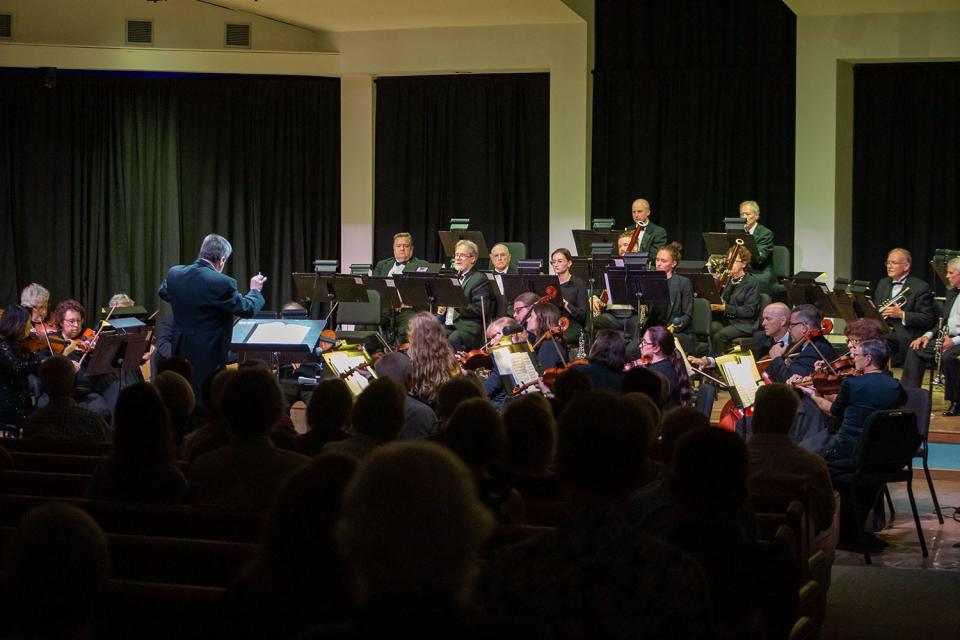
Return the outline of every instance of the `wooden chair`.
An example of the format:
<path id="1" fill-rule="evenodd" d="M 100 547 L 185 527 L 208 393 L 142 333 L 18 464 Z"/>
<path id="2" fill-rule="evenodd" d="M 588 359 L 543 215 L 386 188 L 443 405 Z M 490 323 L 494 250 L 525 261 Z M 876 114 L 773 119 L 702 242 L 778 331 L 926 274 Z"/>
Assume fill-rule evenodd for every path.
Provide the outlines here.
<path id="1" fill-rule="evenodd" d="M 17 495 L 27 495 L 64 498 L 80 498 L 84 495 L 91 476 L 88 474 L 39 472 L 35 471 L 0 471 L 0 494 Z"/>

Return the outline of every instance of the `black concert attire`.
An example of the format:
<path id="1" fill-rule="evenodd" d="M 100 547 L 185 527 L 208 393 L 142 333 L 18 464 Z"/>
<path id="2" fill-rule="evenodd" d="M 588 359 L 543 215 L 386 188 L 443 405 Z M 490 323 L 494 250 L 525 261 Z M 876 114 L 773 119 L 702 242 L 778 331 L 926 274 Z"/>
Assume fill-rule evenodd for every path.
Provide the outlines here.
<path id="1" fill-rule="evenodd" d="M 903 366 L 912 341 L 934 327 L 937 315 L 932 291 L 928 283 L 920 278 L 909 273 L 895 283 L 888 277 L 882 278 L 877 284 L 875 291 L 875 299 L 877 306 L 898 296 L 904 288 L 909 288 L 905 295 L 905 301 L 901 308 L 905 314 L 904 320 L 891 318 L 886 321 L 891 330 L 887 337 L 891 353 L 891 365 L 897 367 Z"/>
<path id="2" fill-rule="evenodd" d="M 570 279 L 566 282 L 561 284 L 559 295 L 569 304 L 569 311 L 562 302 L 556 305 L 561 315 L 569 318 L 571 322 L 570 327 L 565 334 L 566 344 L 574 344 L 578 342 L 586 322 L 589 309 L 587 290 L 587 285 L 582 279 L 575 275 L 571 275 Z"/>
<path id="3" fill-rule="evenodd" d="M 668 383 L 668 391 L 666 403 L 661 407 L 661 411 L 665 411 L 683 406 L 680 394 L 680 385 L 679 378 L 673 364 L 668 358 L 648 365 L 648 369 L 664 376 Z"/>
<path id="4" fill-rule="evenodd" d="M 942 367 L 945 378 L 944 395 L 946 400 L 953 404 L 960 402 L 960 361 L 956 358 L 960 357 L 960 305 L 957 301 L 960 293 L 959 289 L 951 289 L 947 292 L 941 321 L 947 326 L 947 335 L 953 339 L 954 344 L 941 356 Z M 929 339 L 927 347 L 917 350 L 909 349 L 903 367 L 901 382 L 905 388 L 920 388 L 926 368 L 935 361 L 935 342 L 938 328 L 934 327 L 927 335 Z"/>
<path id="5" fill-rule="evenodd" d="M 717 355 L 723 355 L 732 347 L 734 339 L 740 337 L 749 337 L 755 329 L 760 312 L 758 280 L 747 273 L 742 279 L 736 282 L 732 279 L 728 282 L 721 293 L 721 298 L 726 305 L 722 320 L 715 320 L 710 324 L 713 335 L 713 352 Z"/>
<path id="6" fill-rule="evenodd" d="M 452 347 L 456 351 L 469 351 L 480 347 L 483 343 L 483 319 L 490 321 L 493 308 L 490 283 L 485 274 L 472 269 L 459 275 L 459 279 L 468 305 L 462 308 L 449 310 L 446 319 L 448 338 Z"/>
<path id="7" fill-rule="evenodd" d="M 33 409 L 33 398 L 30 392 L 28 376 L 38 374 L 40 361 L 37 355 L 21 348 L 19 343 L 10 343 L 4 339 L 0 339 L 0 425 L 8 425 L 16 427 L 20 427 Z"/>
<path id="8" fill-rule="evenodd" d="M 646 326 L 665 325 L 674 325 L 673 333 L 685 351 L 689 355 L 696 347 L 696 338 L 692 331 L 692 321 L 694 294 L 693 287 L 691 280 L 685 276 L 675 273 L 667 280 L 669 299 L 667 304 L 652 305 Z"/>
<path id="9" fill-rule="evenodd" d="M 407 326 L 411 318 L 418 312 L 429 310 L 425 308 L 404 307 L 398 310 L 391 309 L 385 299 L 381 304 L 381 324 L 387 336 L 397 344 L 407 342 Z M 413 257 L 409 261 L 399 262 L 393 258 L 389 258 L 379 261 L 375 266 L 372 272 L 373 277 L 387 277 L 401 273 L 408 265 L 412 267 L 427 266 L 429 262 Z"/>
<path id="10" fill-rule="evenodd" d="M 808 341 L 799 351 L 795 352 L 786 360 L 782 357 L 775 358 L 767 365 L 766 372 L 775 382 L 783 383 L 793 375 L 807 376 L 813 373 L 815 363 L 820 360 L 831 362 L 836 359 L 837 354 L 833 346 L 822 336 L 817 336 L 812 341 Z"/>
<path id="11" fill-rule="evenodd" d="M 654 257 L 658 250 L 667 244 L 667 233 L 664 227 L 648 221 L 639 235 L 635 252 L 640 253 L 646 253 Z M 637 225 L 625 228 L 629 231 L 634 231 Z"/>

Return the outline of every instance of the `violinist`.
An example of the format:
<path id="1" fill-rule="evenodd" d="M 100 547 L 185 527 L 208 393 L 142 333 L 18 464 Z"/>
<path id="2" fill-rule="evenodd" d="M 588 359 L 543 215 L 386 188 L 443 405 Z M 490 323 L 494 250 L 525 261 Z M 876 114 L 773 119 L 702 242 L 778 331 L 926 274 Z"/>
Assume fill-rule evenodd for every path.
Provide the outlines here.
<path id="1" fill-rule="evenodd" d="M 655 259 L 655 269 L 666 274 L 668 285 L 669 300 L 667 305 L 655 305 L 651 307 L 648 325 L 672 325 L 672 332 L 686 352 L 692 352 L 696 346 L 696 339 L 692 331 L 693 300 L 694 296 L 692 283 L 689 278 L 674 272 L 680 260 L 682 246 L 677 242 L 671 242 L 658 250 Z"/>
<path id="2" fill-rule="evenodd" d="M 785 346 L 781 343 L 773 345 L 769 352 L 770 361 L 765 371 L 774 382 L 794 383 L 800 378 L 813 374 L 815 363 L 820 360 L 833 361 L 837 355 L 833 347 L 822 334 L 820 314 L 814 305 L 805 304 L 796 306 L 790 317 L 789 331 L 791 346 Z"/>
<path id="3" fill-rule="evenodd" d="M 505 342 L 521 342 L 526 339 L 526 332 L 522 330 L 505 335 L 503 331 L 509 327 L 519 327 L 518 323 L 514 318 L 506 317 L 501 317 L 496 319 L 488 325 L 486 333 L 488 344 L 497 345 Z M 487 397 L 498 412 L 502 410 L 509 396 L 508 391 L 503 384 L 495 358 L 493 358 L 490 375 L 483 379 L 482 386 Z"/>
<path id="4" fill-rule="evenodd" d="M 41 285 L 36 283 L 31 283 L 22 290 L 20 304 L 31 311 L 31 323 L 34 324 L 46 322 L 47 318 L 50 295 L 49 291 Z"/>
<path id="5" fill-rule="evenodd" d="M 408 374 L 408 392 L 423 403 L 435 407 L 438 389 L 452 377 L 459 374 L 459 367 L 442 325 L 435 315 L 421 311 L 413 316 L 408 325 L 409 348 L 406 352 L 412 363 Z"/>
<path id="6" fill-rule="evenodd" d="M 616 393 L 620 393 L 625 362 L 625 350 L 626 344 L 622 336 L 619 332 L 608 330 L 601 330 L 597 334 L 591 346 L 587 360 L 587 364 L 575 364 L 572 368 L 587 374 L 592 384 L 592 389 L 605 389 Z"/>
<path id="7" fill-rule="evenodd" d="M 883 340 L 867 340 L 860 343 L 858 352 L 854 355 L 854 365 L 863 375 L 843 377 L 836 400 L 831 401 L 821 396 L 811 387 L 799 387 L 810 396 L 822 412 L 842 420 L 838 433 L 824 447 L 822 451 L 835 486 L 841 493 L 840 543 L 847 546 L 858 542 L 863 532 L 863 521 L 856 514 L 865 514 L 873 503 L 881 484 L 856 495 L 844 490 L 849 484 L 849 479 L 856 467 L 855 452 L 867 418 L 872 412 L 898 408 L 906 399 L 906 395 L 899 382 L 892 376 L 884 375 L 890 351 Z"/>
<path id="8" fill-rule="evenodd" d="M 648 200 L 639 197 L 632 204 L 631 213 L 633 225 L 626 229 L 632 233 L 639 226 L 641 230 L 637 239 L 637 252 L 650 254 L 658 250 L 667 243 L 667 233 L 663 227 L 650 222 L 651 209 Z"/>
<path id="9" fill-rule="evenodd" d="M 646 330 L 640 343 L 641 355 L 642 359 L 649 359 L 648 369 L 662 375 L 668 382 L 667 402 L 660 408 L 664 411 L 689 404 L 691 397 L 691 390 L 686 368 L 679 351 L 675 347 L 674 335 L 663 326 L 653 326 Z"/>
<path id="10" fill-rule="evenodd" d="M 763 308 L 761 316 L 761 330 L 754 333 L 751 343 L 752 347 L 751 351 L 757 360 L 764 358 L 768 355 L 771 348 L 777 345 L 786 348 L 790 343 L 790 333 L 789 329 L 791 310 L 786 304 L 779 302 L 774 302 Z"/>
<path id="11" fill-rule="evenodd" d="M 713 336 L 713 350 L 715 355 L 723 355 L 732 347 L 734 338 L 751 336 L 756 326 L 759 313 L 759 295 L 757 279 L 746 272 L 751 259 L 751 253 L 743 246 L 738 244 L 731 247 L 727 254 L 727 263 L 729 267 L 728 278 L 721 292 L 722 304 L 711 304 L 711 309 L 715 314 L 716 319 L 711 323 L 711 332 Z"/>
<path id="12" fill-rule="evenodd" d="M 68 356 L 78 369 L 76 382 L 75 399 L 80 406 L 108 418 L 111 414 L 110 406 L 104 396 L 104 392 L 112 385 L 116 386 L 116 377 L 108 375 L 90 376 L 86 374 L 86 366 L 89 362 L 89 358 L 84 358 L 85 354 L 94 348 L 94 331 L 84 327 L 86 313 L 84 307 L 74 299 L 66 299 L 58 304 L 54 312 L 57 333 L 63 340 L 76 343 L 77 347 Z M 42 398 L 38 406 L 46 403 L 46 398 Z M 84 360 L 83 366 L 79 363 Z"/>
<path id="13" fill-rule="evenodd" d="M 36 375 L 39 369 L 40 361 L 37 355 L 21 347 L 31 330 L 31 310 L 24 306 L 11 303 L 0 317 L 0 429 L 19 428 L 33 409 L 34 402 L 30 392 L 29 375 Z"/>
<path id="14" fill-rule="evenodd" d="M 539 343 L 536 348 L 535 355 L 542 369 L 565 367 L 566 350 L 564 337 L 562 332 L 556 332 L 561 315 L 557 307 L 548 302 L 537 302 L 531 309 L 527 317 L 525 327 L 529 335 L 533 336 L 531 344 Z M 548 336 L 544 339 L 540 340 L 543 336 Z"/>
<path id="15" fill-rule="evenodd" d="M 551 264 L 561 284 L 560 293 L 562 304 L 559 308 L 561 315 L 568 317 L 571 323 L 569 329 L 565 335 L 567 344 L 576 344 L 579 340 L 585 322 L 588 307 L 587 290 L 587 285 L 582 279 L 572 274 L 570 270 L 572 266 L 572 256 L 569 250 L 565 248 L 558 248 L 551 255 Z"/>

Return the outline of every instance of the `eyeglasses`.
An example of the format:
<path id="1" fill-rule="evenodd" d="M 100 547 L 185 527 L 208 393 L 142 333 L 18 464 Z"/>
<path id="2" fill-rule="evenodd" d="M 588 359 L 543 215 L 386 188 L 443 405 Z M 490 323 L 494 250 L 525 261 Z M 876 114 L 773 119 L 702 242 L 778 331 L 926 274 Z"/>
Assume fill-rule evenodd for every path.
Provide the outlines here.
<path id="1" fill-rule="evenodd" d="M 884 265 L 888 267 L 891 266 L 908 264 L 907 263 L 906 261 L 886 261 L 885 260 Z"/>
<path id="2" fill-rule="evenodd" d="M 808 323 L 804 322 L 790 322 L 788 326 L 792 328 L 792 327 L 797 326 L 804 326 Z"/>
<path id="3" fill-rule="evenodd" d="M 61 324 L 68 325 L 78 325 L 82 324 L 82 320 L 80 319 L 64 319 Z"/>
<path id="4" fill-rule="evenodd" d="M 460 259 L 474 257 L 473 254 L 460 253 L 456 253 L 454 256 L 455 258 Z"/>

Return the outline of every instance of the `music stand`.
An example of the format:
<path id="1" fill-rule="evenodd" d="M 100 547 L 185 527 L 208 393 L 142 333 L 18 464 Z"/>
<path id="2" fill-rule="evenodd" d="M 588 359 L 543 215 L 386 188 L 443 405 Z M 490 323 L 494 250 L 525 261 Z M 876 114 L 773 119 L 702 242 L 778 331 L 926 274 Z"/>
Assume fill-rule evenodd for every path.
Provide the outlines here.
<path id="1" fill-rule="evenodd" d="M 123 387 L 123 372 L 138 369 L 142 363 L 143 356 L 149 348 L 149 342 L 152 335 L 152 329 L 144 326 L 109 334 L 102 334 L 98 339 L 96 349 L 93 350 L 90 362 L 85 373 L 89 376 L 96 376 L 106 374 L 118 374 L 119 384 Z"/>
<path id="2" fill-rule="evenodd" d="M 465 230 L 442 230 L 438 231 L 439 236 L 446 256 L 450 257 L 454 257 L 456 244 L 461 240 L 469 240 L 475 243 L 478 248 L 478 258 L 489 258 L 489 251 L 482 233 L 478 231 Z"/>
<path id="3" fill-rule="evenodd" d="M 731 216 L 729 217 L 724 217 L 723 220 L 724 228 L 725 232 L 741 232 L 745 230 L 746 219 L 739 216 Z"/>
<path id="4" fill-rule="evenodd" d="M 886 320 L 878 310 L 875 303 L 866 291 L 856 291 L 853 295 L 852 306 L 856 314 L 861 318 L 869 319 L 875 321 L 882 327 L 885 334 L 890 332 L 891 329 Z"/>
<path id="5" fill-rule="evenodd" d="M 693 285 L 695 296 L 705 299 L 711 304 L 723 304 L 721 292 L 717 290 L 717 282 L 711 274 L 705 273 L 694 273 L 685 275 L 691 280 Z"/>
<path id="6" fill-rule="evenodd" d="M 434 274 L 404 274 L 403 277 L 395 278 L 395 284 L 404 303 L 415 307 L 426 307 L 433 313 L 435 307 L 440 306 L 459 308 L 467 306 L 467 301 L 463 293 L 462 287 L 458 279 Z"/>
<path id="7" fill-rule="evenodd" d="M 663 304 L 669 301 L 669 294 L 666 274 L 663 272 L 640 269 L 638 265 L 628 265 L 623 269 L 609 269 L 605 275 L 605 281 L 608 292 L 608 304 L 630 305 L 635 307 L 639 315 L 641 305 Z"/>
<path id="8" fill-rule="evenodd" d="M 376 291 L 380 294 L 381 305 L 381 309 L 399 309 L 403 304 L 393 277 L 382 277 L 370 276 L 363 279 L 367 287 Z"/>
<path id="9" fill-rule="evenodd" d="M 842 317 L 841 310 L 837 309 L 830 295 L 830 291 L 826 284 L 815 281 L 824 274 L 820 272 L 800 272 L 785 281 L 785 287 L 791 308 L 801 304 L 812 304 L 817 307 L 823 317 Z"/>
<path id="10" fill-rule="evenodd" d="M 607 244 L 615 246 L 619 237 L 622 232 L 610 230 L 606 231 L 587 229 L 574 229 L 572 232 L 575 242 L 577 254 L 581 256 L 589 256 L 593 255 L 592 246 L 595 244 Z"/>
<path id="11" fill-rule="evenodd" d="M 511 303 L 519 295 L 526 292 L 531 292 L 535 293 L 540 297 L 544 297 L 548 286 L 554 287 L 559 298 L 561 295 L 561 288 L 559 280 L 555 274 L 551 275 L 534 274 L 506 274 L 501 277 L 504 287 L 504 297 Z"/>
<path id="12" fill-rule="evenodd" d="M 238 353 L 238 359 L 243 360 L 247 357 L 256 357 L 251 352 L 270 354 L 268 360 L 272 368 L 276 368 L 279 381 L 279 366 L 281 362 L 294 361 L 314 360 L 315 348 L 321 337 L 321 333 L 326 325 L 326 320 L 300 319 L 240 319 L 233 327 L 230 349 Z"/>

